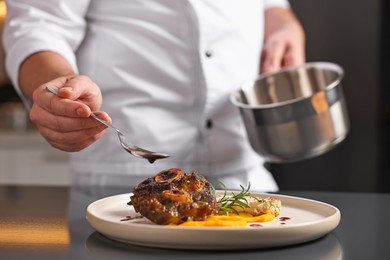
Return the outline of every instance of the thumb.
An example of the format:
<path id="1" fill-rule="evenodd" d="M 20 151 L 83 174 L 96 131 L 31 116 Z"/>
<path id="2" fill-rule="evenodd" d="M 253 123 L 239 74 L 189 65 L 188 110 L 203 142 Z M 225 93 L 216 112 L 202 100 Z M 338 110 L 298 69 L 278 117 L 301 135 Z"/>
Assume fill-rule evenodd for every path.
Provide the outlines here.
<path id="1" fill-rule="evenodd" d="M 99 88 L 92 80 L 85 76 L 74 76 L 76 77 L 69 78 L 64 84 L 58 91 L 58 95 L 61 97 L 70 99 L 75 101 L 79 101 L 89 106 L 90 110 L 94 111 L 98 111 L 100 109 L 102 101 L 102 97 L 101 92 Z"/>

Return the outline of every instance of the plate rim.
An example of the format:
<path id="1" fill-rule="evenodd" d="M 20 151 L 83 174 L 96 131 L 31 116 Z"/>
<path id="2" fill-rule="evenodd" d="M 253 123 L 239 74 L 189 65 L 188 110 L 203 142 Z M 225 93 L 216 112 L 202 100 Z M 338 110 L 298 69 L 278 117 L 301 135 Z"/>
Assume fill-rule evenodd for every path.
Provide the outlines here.
<path id="1" fill-rule="evenodd" d="M 132 223 L 126 222 L 127 226 L 134 231 L 139 231 L 145 228 L 151 232 L 158 231 L 172 235 L 179 234 L 179 232 L 186 232 L 188 236 L 196 235 L 200 232 L 210 234 L 214 233 L 213 236 L 217 236 L 226 232 L 230 234 L 241 234 L 252 235 L 271 234 L 281 232 L 290 233 L 298 231 L 306 227 L 312 227 L 327 226 L 319 232 L 307 234 L 304 238 L 297 239 L 296 241 L 288 241 L 288 238 L 282 238 L 280 243 L 274 245 L 270 244 L 257 244 L 251 241 L 246 245 L 234 245 L 227 248 L 222 245 L 207 245 L 207 248 L 203 245 L 193 245 L 189 242 L 184 241 L 180 241 L 180 245 L 167 243 L 165 244 L 155 244 L 151 242 L 134 241 L 133 237 L 130 239 L 118 234 L 112 234 L 110 231 L 100 227 L 101 224 L 116 227 L 123 227 L 123 222 L 114 223 L 110 220 L 99 218 L 93 211 L 94 207 L 106 201 L 114 200 L 125 196 L 130 199 L 131 193 L 125 193 L 113 195 L 99 199 L 89 204 L 86 211 L 86 220 L 96 231 L 111 239 L 116 240 L 123 243 L 127 243 L 135 245 L 142 245 L 150 247 L 185 249 L 237 249 L 261 248 L 290 245 L 310 241 L 323 236 L 336 228 L 340 222 L 341 216 L 340 210 L 335 206 L 328 203 L 312 199 L 288 195 L 268 193 L 259 193 L 253 192 L 253 195 L 260 196 L 276 197 L 282 200 L 282 209 L 283 207 L 283 201 L 304 202 L 310 205 L 316 205 L 322 209 L 321 214 L 322 218 L 302 223 L 296 223 L 289 225 L 284 225 L 260 228 L 242 227 L 198 227 L 168 226 L 151 224 L 137 223 Z M 306 211 L 306 206 L 302 208 Z M 97 226 L 96 222 L 100 222 Z M 325 210 L 327 214 L 323 213 Z M 287 203 L 289 206 L 291 203 Z"/>

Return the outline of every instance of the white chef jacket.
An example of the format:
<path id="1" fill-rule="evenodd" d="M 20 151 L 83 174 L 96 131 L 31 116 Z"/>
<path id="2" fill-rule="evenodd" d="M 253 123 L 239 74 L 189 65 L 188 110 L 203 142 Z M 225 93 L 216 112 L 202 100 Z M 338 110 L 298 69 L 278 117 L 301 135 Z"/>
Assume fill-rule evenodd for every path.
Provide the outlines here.
<path id="1" fill-rule="evenodd" d="M 197 171 L 213 181 L 220 180 L 230 189 L 239 189 L 239 184 L 247 186 L 249 181 L 253 190 L 276 191 L 277 186 L 270 173 L 263 168 L 263 159 L 250 147 L 239 111 L 229 101 L 229 96 L 245 82 L 257 76 L 263 37 L 263 9 L 273 6 L 289 7 L 285 0 L 226 0 L 222 1 L 202 0 L 62 0 L 50 1 L 8 0 L 8 23 L 4 31 L 4 43 L 6 50 L 6 68 L 18 92 L 27 105 L 29 101 L 24 98 L 18 86 L 18 70 L 22 61 L 34 52 L 48 50 L 64 55 L 78 73 L 89 76 L 100 87 L 103 97 L 102 110 L 110 114 L 114 125 L 121 129 L 131 142 L 146 149 L 170 154 L 171 158 L 157 161 L 153 164 L 132 156 L 122 149 L 115 132 L 108 131 L 101 139 L 82 151 L 71 153 L 71 164 L 75 182 L 86 184 L 113 184 L 133 185 L 159 171 L 173 167 L 181 168 L 187 172 Z"/>

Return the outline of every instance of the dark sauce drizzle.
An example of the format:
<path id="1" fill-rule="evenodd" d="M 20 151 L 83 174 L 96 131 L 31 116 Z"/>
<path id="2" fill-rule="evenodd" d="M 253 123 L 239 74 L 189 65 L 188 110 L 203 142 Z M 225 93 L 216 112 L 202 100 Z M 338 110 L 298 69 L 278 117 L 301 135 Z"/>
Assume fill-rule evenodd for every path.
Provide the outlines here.
<path id="1" fill-rule="evenodd" d="M 285 225 L 287 220 L 290 220 L 292 218 L 288 217 L 281 217 L 279 218 L 280 222 L 281 225 Z"/>
<path id="2" fill-rule="evenodd" d="M 124 218 L 119 221 L 127 221 L 137 219 L 141 219 L 144 217 L 142 216 L 139 215 L 135 216 L 127 216 Z"/>

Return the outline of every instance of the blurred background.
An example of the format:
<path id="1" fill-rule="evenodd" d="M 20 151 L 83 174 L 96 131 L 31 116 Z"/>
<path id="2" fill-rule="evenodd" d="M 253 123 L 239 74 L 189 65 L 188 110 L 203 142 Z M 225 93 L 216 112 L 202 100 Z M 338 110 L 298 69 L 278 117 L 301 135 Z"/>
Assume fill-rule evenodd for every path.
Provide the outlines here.
<path id="1" fill-rule="evenodd" d="M 349 191 L 367 191 L 390 192 L 390 172 L 389 168 L 390 132 L 389 126 L 390 114 L 390 91 L 387 76 L 390 72 L 388 48 L 390 37 L 389 19 L 384 14 L 390 11 L 389 1 L 382 0 L 325 0 L 291 0 L 290 3 L 304 26 L 307 36 L 307 61 L 330 61 L 341 65 L 345 70 L 345 76 L 342 83 L 347 103 L 351 124 L 351 130 L 346 140 L 333 150 L 322 156 L 302 162 L 282 165 L 271 165 L 272 171 L 282 189 L 330 190 Z"/>
<path id="2" fill-rule="evenodd" d="M 345 76 L 342 82 L 351 123 L 351 130 L 346 140 L 333 150 L 319 157 L 300 162 L 285 164 L 271 164 L 270 168 L 282 190 L 322 190 L 372 192 L 390 192 L 390 159 L 389 155 L 390 145 L 390 94 L 388 72 L 390 72 L 390 54 L 386 47 L 390 45 L 390 20 L 383 15 L 390 10 L 390 3 L 383 0 L 290 0 L 291 5 L 305 28 L 307 40 L 307 61 L 325 61 L 337 63 L 345 69 Z M 69 185 L 67 155 L 50 147 L 36 131 L 29 121 L 27 113 L 5 75 L 3 62 L 0 62 L 0 183 L 59 185 Z M 4 22 L 5 12 L 4 2 L 0 0 L 0 31 Z M 0 51 L 0 60 L 4 61 L 4 52 Z"/>
<path id="3" fill-rule="evenodd" d="M 67 161 L 68 157 L 66 153 L 61 152 L 51 147 L 37 132 L 32 124 L 29 120 L 27 112 L 13 88 L 5 73 L 4 64 L 4 52 L 1 43 L 0 52 L 0 184 L 17 184 L 22 185 L 26 184 L 41 185 L 68 185 L 70 182 L 68 165 Z M 0 0 L 0 33 L 2 34 L 6 13 L 5 1 Z"/>

